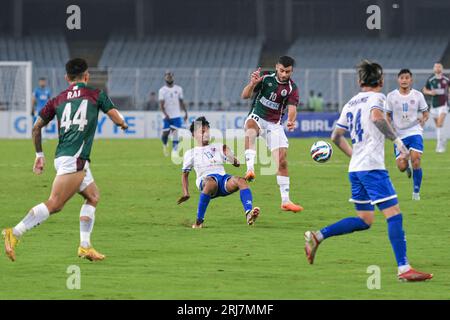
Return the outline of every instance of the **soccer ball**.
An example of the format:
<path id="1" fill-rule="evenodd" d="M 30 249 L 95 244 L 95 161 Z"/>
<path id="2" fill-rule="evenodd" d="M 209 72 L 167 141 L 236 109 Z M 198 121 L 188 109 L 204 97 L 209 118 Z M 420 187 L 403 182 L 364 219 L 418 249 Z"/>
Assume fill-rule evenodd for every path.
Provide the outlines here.
<path id="1" fill-rule="evenodd" d="M 313 160 L 317 162 L 322 163 L 326 162 L 331 158 L 333 151 L 332 147 L 328 142 L 322 141 L 316 141 L 312 146 L 310 152 L 310 154 Z"/>

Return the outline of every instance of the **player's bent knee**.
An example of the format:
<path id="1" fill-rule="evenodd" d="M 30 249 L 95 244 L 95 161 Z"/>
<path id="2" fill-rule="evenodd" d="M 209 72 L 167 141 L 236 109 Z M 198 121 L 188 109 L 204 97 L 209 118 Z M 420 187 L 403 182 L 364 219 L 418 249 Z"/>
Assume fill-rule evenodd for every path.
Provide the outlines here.
<path id="1" fill-rule="evenodd" d="M 48 209 L 50 214 L 54 214 L 59 212 L 63 209 L 64 205 L 58 201 L 56 201 L 52 199 L 50 199 L 44 204 L 46 205 Z"/>
<path id="2" fill-rule="evenodd" d="M 279 168 L 280 170 L 284 170 L 288 168 L 288 162 L 285 158 L 281 158 L 279 161 Z"/>
<path id="3" fill-rule="evenodd" d="M 240 189 L 244 189 L 248 188 L 248 184 L 246 180 L 243 178 L 239 177 L 237 181 L 238 188 Z"/>
<path id="4" fill-rule="evenodd" d="M 413 159 L 412 162 L 413 169 L 419 169 L 420 167 L 421 162 L 420 158 L 415 158 L 417 159 Z"/>

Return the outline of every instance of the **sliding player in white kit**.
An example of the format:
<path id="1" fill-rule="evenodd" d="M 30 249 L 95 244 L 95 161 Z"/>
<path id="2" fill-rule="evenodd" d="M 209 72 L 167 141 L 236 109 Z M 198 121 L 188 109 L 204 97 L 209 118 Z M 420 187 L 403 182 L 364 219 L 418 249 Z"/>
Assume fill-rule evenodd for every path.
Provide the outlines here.
<path id="1" fill-rule="evenodd" d="M 202 228 L 207 207 L 211 199 L 218 197 L 225 197 L 239 190 L 241 200 L 248 225 L 253 225 L 260 213 L 259 207 L 253 207 L 253 201 L 252 194 L 247 182 L 244 178 L 230 175 L 225 173 L 224 164 L 227 162 L 238 168 L 241 165 L 232 152 L 226 145 L 219 143 L 210 144 L 210 126 L 205 117 L 199 117 L 190 125 L 190 130 L 195 141 L 196 145 L 193 149 L 187 150 L 184 155 L 182 174 L 182 183 L 183 195 L 178 201 L 178 205 L 190 198 L 188 183 L 189 172 L 194 168 L 197 175 L 196 185 L 200 192 L 200 196 L 197 213 L 197 219 L 192 228 Z"/>
<path id="2" fill-rule="evenodd" d="M 403 227 L 403 217 L 399 206 L 396 192 L 385 167 L 384 155 L 385 143 L 385 138 L 395 142 L 403 158 L 409 158 L 409 152 L 401 140 L 394 132 L 385 117 L 385 96 L 381 91 L 383 84 L 383 71 L 381 65 L 365 60 L 358 67 L 359 84 L 362 90 L 344 106 L 332 135 L 332 140 L 347 156 L 351 158 L 348 171 L 351 185 L 351 197 L 349 201 L 354 203 L 357 216 L 345 218 L 318 231 L 306 231 L 305 236 L 305 251 L 308 262 L 313 264 L 318 247 L 324 240 L 332 237 L 369 229 L 375 218 L 375 204 L 386 218 L 389 238 L 398 265 L 398 279 L 402 281 L 422 281 L 431 279 L 434 275 L 417 271 L 410 266 L 407 256 L 407 248 L 405 234 Z M 347 130 L 350 134 L 352 145 L 351 147 L 344 136 Z"/>
<path id="3" fill-rule="evenodd" d="M 398 79 L 399 89 L 394 90 L 388 94 L 386 106 L 387 118 L 410 153 L 411 158 L 409 162 L 401 156 L 395 144 L 394 149 L 397 165 L 400 171 L 406 171 L 410 179 L 411 176 L 411 168 L 412 166 L 413 186 L 412 200 L 420 200 L 420 191 L 422 179 L 421 158 L 423 151 L 423 127 L 429 117 L 428 106 L 422 93 L 418 90 L 412 89 L 413 76 L 409 69 L 402 69 L 398 74 Z"/>
<path id="4" fill-rule="evenodd" d="M 173 133 L 172 144 L 172 155 L 175 156 L 179 154 L 177 153 L 179 140 L 178 134 L 178 130 L 184 127 L 184 124 L 187 120 L 188 116 L 186 107 L 183 98 L 183 91 L 182 87 L 174 84 L 174 74 L 168 71 L 165 74 L 164 78 L 166 85 L 160 88 L 158 96 L 160 104 L 160 109 L 164 116 L 162 134 L 161 139 L 163 143 L 163 152 L 165 156 L 169 156 L 167 148 L 168 139 L 171 132 Z M 184 122 L 181 116 L 181 108 L 184 112 Z"/>

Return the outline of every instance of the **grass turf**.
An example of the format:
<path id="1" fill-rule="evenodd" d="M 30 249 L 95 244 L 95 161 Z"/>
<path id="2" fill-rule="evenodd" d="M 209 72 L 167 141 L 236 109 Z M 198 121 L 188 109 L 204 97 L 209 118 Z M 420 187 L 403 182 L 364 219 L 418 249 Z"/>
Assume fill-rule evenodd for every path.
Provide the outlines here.
<path id="1" fill-rule="evenodd" d="M 412 265 L 418 269 L 434 273 L 435 279 L 425 283 L 399 283 L 396 277 L 396 263 L 387 235 L 387 226 L 380 212 L 371 230 L 326 240 L 319 250 L 315 265 L 307 265 L 303 249 L 303 232 L 310 229 L 315 230 L 342 218 L 354 215 L 353 206 L 347 201 L 350 195 L 347 174 L 348 159 L 336 149 L 330 163 L 318 164 L 310 160 L 309 149 L 314 140 L 291 140 L 289 154 L 291 181 L 291 198 L 304 206 L 305 211 L 298 214 L 282 212 L 275 176 L 259 176 L 251 185 L 255 205 L 261 206 L 262 214 L 254 227 L 247 227 L 238 194 L 212 201 L 206 215 L 206 228 L 194 231 L 189 227 L 195 219 L 198 193 L 194 185 L 194 176 L 190 178 L 191 200 L 179 206 L 175 202 L 181 194 L 180 167 L 163 157 L 159 140 L 97 140 L 94 144 L 91 168 L 101 193 L 92 241 L 98 250 L 108 256 L 106 261 L 94 263 L 78 259 L 76 254 L 79 238 L 79 210 L 83 200 L 78 196 L 72 199 L 62 211 L 25 235 L 17 250 L 17 261 L 12 264 L 3 254 L 0 258 L 0 299 L 450 299 L 449 200 L 450 154 L 434 154 L 434 142 L 427 140 L 423 159 L 424 177 L 420 203 L 411 201 L 412 182 L 395 168 L 391 143 L 386 143 L 387 166 L 399 197 L 408 244 L 408 254 Z M 31 171 L 34 154 L 31 141 L 17 140 L 0 140 L 0 146 L 3 153 L 0 163 L 0 227 L 14 226 L 28 210 L 48 197 L 54 175 L 52 154 L 57 141 L 46 141 L 47 167 L 43 176 L 34 176 Z M 81 290 L 70 290 L 66 288 L 67 268 L 75 264 L 81 268 Z M 381 290 L 367 289 L 367 266 L 376 265 L 381 268 Z M 243 175 L 245 169 L 227 166 L 228 173 Z"/>

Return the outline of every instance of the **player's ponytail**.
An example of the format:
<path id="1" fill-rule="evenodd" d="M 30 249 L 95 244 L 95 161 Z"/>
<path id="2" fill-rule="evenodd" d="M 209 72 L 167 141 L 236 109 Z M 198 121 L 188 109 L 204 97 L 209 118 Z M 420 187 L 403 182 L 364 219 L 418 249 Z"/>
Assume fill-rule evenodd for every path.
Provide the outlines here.
<path id="1" fill-rule="evenodd" d="M 375 87 L 381 85 L 383 77 L 383 70 L 380 64 L 367 60 L 363 60 L 357 67 L 358 74 L 360 86 L 364 86 Z"/>

